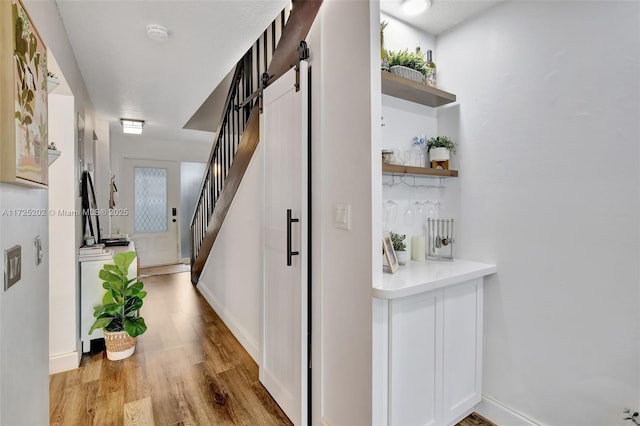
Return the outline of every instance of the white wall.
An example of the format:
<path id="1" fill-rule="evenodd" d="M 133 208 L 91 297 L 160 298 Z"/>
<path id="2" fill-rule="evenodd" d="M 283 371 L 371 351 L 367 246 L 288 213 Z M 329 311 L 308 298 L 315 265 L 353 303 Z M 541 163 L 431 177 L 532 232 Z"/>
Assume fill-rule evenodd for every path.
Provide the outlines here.
<path id="1" fill-rule="evenodd" d="M 426 51 L 430 49 L 434 52 L 433 60 L 436 61 L 435 52 L 436 38 L 432 35 L 405 23 L 385 13 L 380 13 L 380 22 L 387 21 L 387 26 L 384 32 L 384 43 L 387 51 L 399 51 L 407 49 L 413 53 L 418 45 L 423 53 L 424 52 L 426 58 Z"/>
<path id="2" fill-rule="evenodd" d="M 199 279 L 198 288 L 254 360 L 259 363 L 259 355 L 262 321 L 263 262 L 262 235 L 264 203 L 264 154 L 262 145 L 258 145 L 216 240 Z"/>
<path id="3" fill-rule="evenodd" d="M 498 273 L 485 284 L 485 336 L 484 393 L 504 405 L 542 423 L 556 425 L 621 425 L 623 407 L 640 408 L 639 256 L 640 178 L 639 172 L 640 108 L 640 6 L 638 2 L 508 2 L 437 38 L 439 81 L 458 95 L 459 108 L 440 109 L 441 123 L 460 136 L 461 226 L 458 239 L 461 257 L 498 264 Z"/>
<path id="4" fill-rule="evenodd" d="M 207 162 L 182 162 L 180 169 L 180 207 L 182 214 L 180 218 L 181 251 L 180 256 L 185 263 L 189 263 L 191 254 L 190 235 L 190 228 L 191 224 L 199 198 L 202 183 L 205 170 L 207 170 Z"/>
<path id="5" fill-rule="evenodd" d="M 48 216 L 29 216 L 13 215 L 9 213 L 1 215 L 0 226 L 0 246 L 3 251 L 15 245 L 20 245 L 22 252 L 21 280 L 9 289 L 0 291 L 0 335 L 2 339 L 0 350 L 0 386 L 2 399 L 0 405 L 0 424 L 7 425 L 48 424 L 48 304 L 49 300 L 48 275 L 49 262 L 48 249 Z M 15 185 L 0 183 L 0 212 L 13 209 L 35 209 L 39 211 L 47 209 L 47 189 L 29 189 Z M 40 235 L 44 252 L 44 259 L 40 265 L 35 266 L 35 252 L 34 239 Z"/>
<path id="6" fill-rule="evenodd" d="M 372 86 L 379 85 L 372 74 L 372 40 L 370 7 L 377 7 L 364 1 L 329 1 L 324 2 L 308 38 L 311 53 L 310 62 L 312 69 L 312 241 L 313 333 L 313 351 L 314 387 L 313 424 L 319 424 L 321 419 L 331 425 L 357 425 L 372 424 L 372 335 L 371 290 L 373 279 L 373 256 L 379 246 L 379 238 L 373 235 L 372 168 L 379 175 L 380 160 L 372 161 L 372 144 L 380 146 L 379 133 L 372 139 L 372 126 L 380 126 L 380 99 L 376 100 L 376 120 L 372 120 Z M 350 203 L 352 228 L 349 232 L 333 227 L 333 205 L 336 201 Z"/>
<path id="7" fill-rule="evenodd" d="M 77 217 L 73 214 L 75 210 L 75 200 L 77 193 L 75 174 L 76 150 L 75 152 L 74 96 L 50 94 L 48 99 L 49 105 L 49 140 L 55 141 L 57 148 L 63 153 L 49 168 L 49 185 L 48 198 L 50 214 L 49 219 L 49 241 L 54 242 L 56 249 L 50 252 L 49 277 L 49 353 L 50 357 L 49 372 L 54 373 L 76 368 L 79 364 L 81 354 L 78 348 L 78 317 L 77 310 L 73 302 L 76 298 L 76 274 L 77 264 L 75 239 L 68 237 L 74 235 Z"/>

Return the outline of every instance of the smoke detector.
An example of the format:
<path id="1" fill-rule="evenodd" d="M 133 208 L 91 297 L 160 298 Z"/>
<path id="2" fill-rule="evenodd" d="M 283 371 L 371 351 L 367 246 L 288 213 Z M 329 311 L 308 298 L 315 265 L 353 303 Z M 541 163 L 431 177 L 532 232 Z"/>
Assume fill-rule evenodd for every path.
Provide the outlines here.
<path id="1" fill-rule="evenodd" d="M 149 24 L 146 28 L 146 33 L 148 38 L 154 41 L 164 42 L 169 39 L 169 34 L 168 30 L 164 26 L 157 24 Z"/>

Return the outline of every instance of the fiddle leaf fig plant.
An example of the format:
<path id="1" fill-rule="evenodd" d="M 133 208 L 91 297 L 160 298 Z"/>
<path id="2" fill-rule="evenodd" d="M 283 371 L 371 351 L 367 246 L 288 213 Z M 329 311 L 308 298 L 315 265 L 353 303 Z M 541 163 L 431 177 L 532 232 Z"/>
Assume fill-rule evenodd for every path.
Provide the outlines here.
<path id="1" fill-rule="evenodd" d="M 126 331 L 132 338 L 144 333 L 147 327 L 143 318 L 137 315 L 142 306 L 144 297 L 148 294 L 143 289 L 143 283 L 136 277 L 129 279 L 128 274 L 129 267 L 136 257 L 136 252 L 130 251 L 129 252 L 119 253 L 114 256 L 114 264 L 105 264 L 99 272 L 99 277 L 103 282 L 103 287 L 106 291 L 101 304 L 94 308 L 94 316 L 96 320 L 89 331 L 89 335 L 96 329 L 104 329 L 111 332 Z"/>

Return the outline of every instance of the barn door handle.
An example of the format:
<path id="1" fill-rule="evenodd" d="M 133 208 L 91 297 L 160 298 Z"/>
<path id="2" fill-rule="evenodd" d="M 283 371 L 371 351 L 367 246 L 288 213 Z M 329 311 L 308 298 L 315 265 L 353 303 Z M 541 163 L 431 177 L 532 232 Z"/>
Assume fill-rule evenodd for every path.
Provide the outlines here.
<path id="1" fill-rule="evenodd" d="M 292 218 L 292 210 L 287 208 L 287 266 L 292 266 L 292 256 L 299 255 L 298 251 L 291 251 L 292 241 L 292 236 L 291 227 L 292 223 L 300 222 L 298 218 Z"/>

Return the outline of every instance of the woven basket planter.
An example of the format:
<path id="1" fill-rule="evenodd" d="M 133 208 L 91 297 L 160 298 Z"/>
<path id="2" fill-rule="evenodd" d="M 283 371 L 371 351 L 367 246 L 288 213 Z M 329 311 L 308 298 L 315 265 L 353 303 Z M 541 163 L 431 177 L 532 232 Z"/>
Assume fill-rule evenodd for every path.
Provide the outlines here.
<path id="1" fill-rule="evenodd" d="M 114 332 L 103 330 L 104 334 L 107 356 L 108 360 L 121 360 L 131 356 L 134 352 L 137 339 L 130 336 L 126 331 Z"/>
<path id="2" fill-rule="evenodd" d="M 393 65 L 395 66 L 390 67 L 390 72 L 401 77 L 420 83 L 423 83 L 424 78 L 423 74 L 419 71 L 406 67 L 398 65 Z"/>

